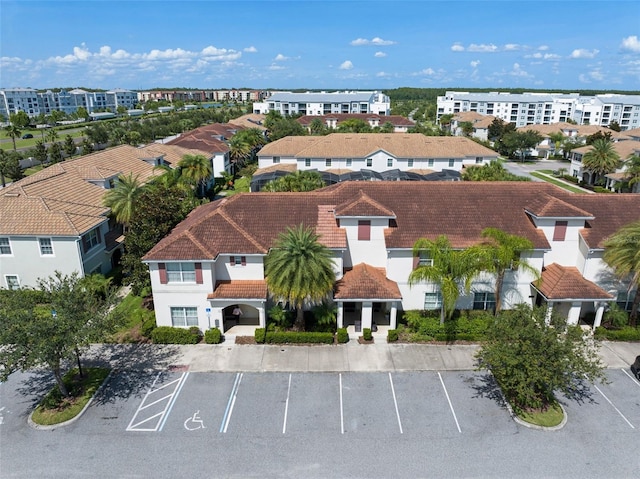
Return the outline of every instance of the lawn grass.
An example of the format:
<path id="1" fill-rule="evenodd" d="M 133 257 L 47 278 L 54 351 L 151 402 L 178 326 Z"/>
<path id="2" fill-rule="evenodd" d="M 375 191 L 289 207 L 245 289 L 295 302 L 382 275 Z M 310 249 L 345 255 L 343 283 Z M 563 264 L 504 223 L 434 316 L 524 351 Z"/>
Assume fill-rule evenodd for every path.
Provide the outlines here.
<path id="1" fill-rule="evenodd" d="M 568 191 L 575 193 L 583 193 L 586 191 L 582 189 L 577 187 L 575 187 L 570 185 L 565 182 L 557 180 L 541 173 L 535 171 L 530 173 L 533 176 L 555 185 Z"/>
<path id="2" fill-rule="evenodd" d="M 556 402 L 545 411 L 527 412 L 520 411 L 516 414 L 520 419 L 530 424 L 545 427 L 551 427 L 558 426 L 564 418 L 564 413 L 561 407 Z"/>
<path id="3" fill-rule="evenodd" d="M 83 368 L 84 378 L 78 377 L 78 369 L 74 368 L 62 378 L 71 395 L 71 398 L 62 398 L 57 385 L 49 392 L 37 407 L 33 413 L 31 418 L 33 422 L 39 425 L 53 425 L 62 423 L 76 417 L 90 400 L 101 385 L 110 373 L 110 369 L 104 368 Z"/>

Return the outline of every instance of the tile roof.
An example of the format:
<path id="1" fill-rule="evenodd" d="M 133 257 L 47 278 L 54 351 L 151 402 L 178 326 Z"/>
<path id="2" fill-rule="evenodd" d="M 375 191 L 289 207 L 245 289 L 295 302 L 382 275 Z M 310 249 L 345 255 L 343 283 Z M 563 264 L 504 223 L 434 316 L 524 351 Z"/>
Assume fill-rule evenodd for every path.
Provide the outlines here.
<path id="1" fill-rule="evenodd" d="M 516 129 L 519 131 L 524 131 L 533 130 L 547 137 L 551 134 L 556 133 L 575 132 L 577 137 L 585 137 L 600 131 L 604 133 L 611 133 L 613 139 L 625 139 L 628 137 L 627 132 L 617 132 L 606 127 L 597 125 L 577 125 L 565 122 L 556 122 L 558 123 L 544 124 L 535 124 L 523 126 Z"/>
<path id="2" fill-rule="evenodd" d="M 534 198 L 525 209 L 536 217 L 559 218 L 588 218 L 593 219 L 593 215 L 586 211 L 548 194 L 544 194 Z"/>
<path id="3" fill-rule="evenodd" d="M 334 299 L 340 300 L 361 299 L 383 300 L 394 299 L 402 299 L 400 291 L 396 282 L 388 279 L 384 268 L 376 268 L 370 265 L 363 263 L 354 266 L 352 270 L 346 272 L 341 280 L 336 282 L 334 294 Z"/>
<path id="4" fill-rule="evenodd" d="M 640 194 L 574 194 L 547 183 L 530 182 L 420 182 L 348 181 L 308 193 L 242 193 L 198 207 L 168 236 L 159 242 L 144 258 L 151 260 L 191 259 L 195 260 L 212 259 L 221 254 L 266 254 L 280 233 L 291 227 L 301 224 L 315 228 L 320 237 L 320 242 L 330 247 L 346 247 L 344 229 L 339 229 L 332 211 L 366 196 L 378 205 L 372 212 L 378 216 L 381 207 L 387 216 L 395 215 L 395 220 L 385 231 L 386 248 L 410 249 L 418 238 L 434 239 L 441 234 L 447 235 L 454 248 L 465 248 L 482 241 L 481 231 L 489 226 L 530 239 L 536 249 L 549 249 L 549 244 L 542 230 L 536 228 L 526 212 L 536 205 L 537 212 L 544 211 L 576 214 L 585 219 L 585 228 L 580 231 L 589 248 L 600 248 L 605 239 L 623 225 L 640 219 Z"/>
<path id="5" fill-rule="evenodd" d="M 238 125 L 244 128 L 255 128 L 265 132 L 266 128 L 263 124 L 266 117 L 266 115 L 262 114 L 258 114 L 252 113 L 250 114 L 246 114 L 234 119 L 228 121 L 233 125 Z"/>
<path id="6" fill-rule="evenodd" d="M 532 284 L 547 300 L 568 300 L 572 299 L 593 300 L 610 300 L 614 297 L 608 293 L 594 283 L 584 278 L 576 267 L 566 267 L 553 263 L 543 268 L 541 279 L 533 282 Z"/>
<path id="7" fill-rule="evenodd" d="M 265 280 L 235 280 L 233 281 L 218 281 L 215 286 L 214 291 L 207 296 L 207 299 L 254 299 L 267 300 L 267 286 Z"/>
<path id="8" fill-rule="evenodd" d="M 126 144 L 55 164 L 8 186 L 0 191 L 0 234 L 13 235 L 78 236 L 106 221 L 109 210 L 103 204 L 103 198 L 107 191 L 101 186 L 90 181 L 103 181 L 110 178 L 131 173 L 143 182 L 158 174 L 152 163 L 143 160 L 163 155 L 167 163 L 175 163 L 185 154 L 192 151 L 181 148 L 154 144 L 146 147 L 138 148 Z"/>
<path id="9" fill-rule="evenodd" d="M 632 140 L 627 140 L 623 141 L 617 141 L 612 144 L 613 148 L 618 154 L 622 160 L 628 159 L 630 157 L 634 155 L 640 155 L 640 141 Z M 588 145 L 573 149 L 570 151 L 579 153 L 584 154 L 592 150 L 593 147 L 591 145 Z"/>
<path id="10" fill-rule="evenodd" d="M 394 212 L 377 202 L 371 198 L 360 189 L 358 196 L 352 201 L 336 206 L 335 211 L 335 217 L 380 217 L 395 218 L 396 216 Z"/>
<path id="11" fill-rule="evenodd" d="M 380 151 L 385 151 L 398 158 L 463 158 L 480 156 L 487 157 L 497 157 L 497 153 L 467 138 L 459 137 L 429 137 L 419 134 L 397 133 L 333 133 L 329 135 L 316 137 L 286 137 L 267 144 L 258 153 L 258 157 L 271 156 L 293 156 L 297 158 L 363 158 Z"/>

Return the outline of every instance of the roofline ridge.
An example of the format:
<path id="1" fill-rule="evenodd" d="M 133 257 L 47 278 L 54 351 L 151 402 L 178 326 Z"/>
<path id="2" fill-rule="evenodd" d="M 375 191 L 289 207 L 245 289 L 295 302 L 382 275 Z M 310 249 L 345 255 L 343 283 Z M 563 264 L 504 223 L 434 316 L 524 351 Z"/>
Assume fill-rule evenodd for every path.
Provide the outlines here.
<path id="1" fill-rule="evenodd" d="M 212 257 L 212 258 L 216 256 L 210 251 L 201 244 L 191 232 L 188 228 L 186 231 L 184 236 L 188 237 L 200 250 L 203 253 Z"/>
<path id="2" fill-rule="evenodd" d="M 231 224 L 234 229 L 235 229 L 252 244 L 260 249 L 267 250 L 270 249 L 259 243 L 247 232 L 230 217 L 224 210 L 223 207 L 219 213 L 225 220 Z"/>

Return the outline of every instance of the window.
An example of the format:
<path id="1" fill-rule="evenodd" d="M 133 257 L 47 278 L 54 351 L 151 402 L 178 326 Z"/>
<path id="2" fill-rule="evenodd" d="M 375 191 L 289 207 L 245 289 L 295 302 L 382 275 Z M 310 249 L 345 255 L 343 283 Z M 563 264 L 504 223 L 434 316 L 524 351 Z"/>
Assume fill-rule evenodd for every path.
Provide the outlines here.
<path id="1" fill-rule="evenodd" d="M 173 283 L 196 282 L 196 272 L 195 263 L 167 263 L 166 265 L 167 283 Z"/>
<path id="2" fill-rule="evenodd" d="M 371 224 L 370 220 L 359 220 L 358 223 L 358 240 L 363 241 L 369 241 L 370 239 L 370 234 Z"/>
<path id="3" fill-rule="evenodd" d="M 9 240 L 9 238 L 3 237 L 4 238 L 0 238 L 0 255 L 11 255 L 12 253 L 11 246 Z"/>
<path id="4" fill-rule="evenodd" d="M 280 157 L 276 156 L 273 157 L 273 162 L 274 164 L 279 163 L 280 163 Z"/>
<path id="5" fill-rule="evenodd" d="M 453 167 L 454 165 L 455 160 L 453 159 L 449 159 L 448 164 L 449 167 Z"/>
<path id="6" fill-rule="evenodd" d="M 440 309 L 442 305 L 442 297 L 440 292 L 433 293 L 425 293 L 424 310 L 433 310 Z"/>
<path id="7" fill-rule="evenodd" d="M 94 228 L 96 229 L 91 230 L 83 239 L 85 246 L 85 251 L 99 244 L 100 242 L 100 237 L 99 233 L 98 228 Z"/>
<path id="8" fill-rule="evenodd" d="M 17 275 L 6 275 L 5 278 L 7 289 L 13 290 L 14 289 L 18 289 L 20 286 L 19 279 Z"/>
<path id="9" fill-rule="evenodd" d="M 393 160 L 392 158 L 388 158 L 387 161 L 387 167 L 392 167 L 393 165 Z"/>
<path id="10" fill-rule="evenodd" d="M 495 310 L 496 304 L 495 297 L 494 293 L 483 292 L 479 293 L 474 293 L 474 297 L 473 310 Z"/>
<path id="11" fill-rule="evenodd" d="M 352 165 L 352 160 L 353 159 L 350 158 L 346 159 L 346 165 L 347 167 L 351 167 Z"/>
<path id="12" fill-rule="evenodd" d="M 50 238 L 40 238 L 39 241 L 40 253 L 42 256 L 47 255 L 52 255 L 54 254 L 51 240 Z"/>
<path id="13" fill-rule="evenodd" d="M 414 165 L 414 159 L 408 159 L 408 165 L 406 165 L 410 168 L 412 168 Z"/>
<path id="14" fill-rule="evenodd" d="M 554 232 L 553 237 L 553 241 L 564 241 L 565 239 L 568 222 L 566 221 L 556 221 L 555 224 Z"/>
<path id="15" fill-rule="evenodd" d="M 476 157 L 475 159 L 475 163 L 477 164 L 481 164 L 483 162 L 483 158 L 481 157 Z"/>
<path id="16" fill-rule="evenodd" d="M 332 165 L 332 159 L 328 158 L 325 161 L 325 166 L 327 167 L 331 167 Z"/>
<path id="17" fill-rule="evenodd" d="M 231 266 L 236 267 L 246 266 L 246 256 L 231 256 Z"/>
<path id="18" fill-rule="evenodd" d="M 434 165 L 434 159 L 428 159 L 428 167 L 433 167 Z"/>
<path id="19" fill-rule="evenodd" d="M 633 300 L 636 293 L 630 293 L 626 291 L 619 291 L 617 295 L 616 303 L 618 307 L 622 310 L 629 312 L 631 311 L 633 304 Z"/>
<path id="20" fill-rule="evenodd" d="M 183 327 L 198 326 L 197 307 L 170 307 L 171 314 L 172 326 L 175 327 Z"/>
<path id="21" fill-rule="evenodd" d="M 311 165 L 311 160 L 310 158 L 306 158 L 305 161 L 305 167 L 310 167 Z"/>
<path id="22" fill-rule="evenodd" d="M 419 266 L 433 266 L 433 260 L 430 256 L 428 252 L 421 252 L 418 257 L 413 257 L 413 267 L 414 269 L 418 267 Z"/>
<path id="23" fill-rule="evenodd" d="M 372 158 L 367 158 L 366 162 L 366 166 L 368 167 L 372 167 Z"/>

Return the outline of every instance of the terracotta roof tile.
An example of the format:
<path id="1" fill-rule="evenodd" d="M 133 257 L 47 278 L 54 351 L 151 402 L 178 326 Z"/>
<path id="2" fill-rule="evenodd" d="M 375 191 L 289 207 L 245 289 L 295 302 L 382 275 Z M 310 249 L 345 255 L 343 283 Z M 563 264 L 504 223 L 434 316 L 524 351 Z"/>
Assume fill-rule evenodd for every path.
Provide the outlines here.
<path id="1" fill-rule="evenodd" d="M 543 268 L 541 279 L 532 283 L 548 300 L 565 300 L 574 299 L 609 300 L 614 298 L 608 293 L 594 283 L 584 278 L 576 267 L 566 267 L 553 263 Z"/>
<path id="2" fill-rule="evenodd" d="M 358 196 L 352 201 L 337 206 L 335 210 L 335 217 L 384 217 L 395 218 L 396 216 L 394 212 L 372 199 L 361 190 L 360 189 Z"/>
<path id="3" fill-rule="evenodd" d="M 592 214 L 584 210 L 555 197 L 546 194 L 533 199 L 526 209 L 536 217 L 558 217 L 581 218 L 593 218 Z"/>
<path id="4" fill-rule="evenodd" d="M 396 282 L 388 279 L 384 268 L 376 268 L 364 263 L 361 263 L 354 266 L 352 270 L 346 272 L 341 280 L 338 281 L 335 286 L 334 298 L 342 300 L 357 299 L 378 299 L 382 300 L 389 299 L 401 299 L 402 297 Z"/>
<path id="5" fill-rule="evenodd" d="M 207 297 L 207 299 L 252 299 L 267 300 L 267 286 L 265 280 L 236 280 L 234 281 L 220 281 L 216 283 L 213 293 L 210 293 Z"/>

